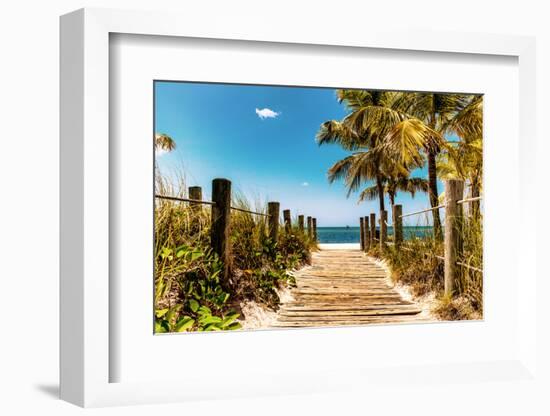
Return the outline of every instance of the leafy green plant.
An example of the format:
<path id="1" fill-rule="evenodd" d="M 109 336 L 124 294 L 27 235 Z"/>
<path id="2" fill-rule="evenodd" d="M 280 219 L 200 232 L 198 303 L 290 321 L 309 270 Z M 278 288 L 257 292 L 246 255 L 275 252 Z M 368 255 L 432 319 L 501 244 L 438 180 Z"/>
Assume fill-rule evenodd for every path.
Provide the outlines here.
<path id="1" fill-rule="evenodd" d="M 193 206 L 168 200 L 158 200 L 155 211 L 155 332 L 214 331 L 239 329 L 240 307 L 242 302 L 252 300 L 276 310 L 280 302 L 277 290 L 292 286 L 296 282 L 289 271 L 310 262 L 310 251 L 317 245 L 295 227 L 288 234 L 281 225 L 278 241 L 272 241 L 267 235 L 267 217 L 240 211 L 232 211 L 230 219 L 230 231 L 231 253 L 230 265 L 231 277 L 229 281 L 221 281 L 222 264 L 210 247 L 210 213 L 208 207 Z M 181 190 L 186 189 L 184 182 L 173 185 L 157 171 L 157 194 L 172 195 L 186 197 Z M 265 213 L 265 205 L 258 203 L 252 208 L 246 199 L 236 196 L 231 205 L 249 211 Z"/>
<path id="2" fill-rule="evenodd" d="M 187 331 L 193 327 L 195 320 L 188 316 L 184 315 L 179 315 L 181 309 L 181 305 L 177 305 L 170 308 L 158 309 L 155 312 L 155 333 L 176 332 L 183 332 Z"/>
<path id="3" fill-rule="evenodd" d="M 460 268 L 460 275 L 456 282 L 456 291 L 453 297 L 444 296 L 444 264 L 441 260 L 443 253 L 443 243 L 432 234 L 419 238 L 409 238 L 401 249 L 391 245 L 382 250 L 377 244 L 369 250 L 369 255 L 384 259 L 389 263 L 394 281 L 408 285 L 414 295 L 421 296 L 431 293 L 435 293 L 437 297 L 437 306 L 433 312 L 443 319 L 448 320 L 471 319 L 479 319 L 483 312 L 483 276 L 479 271 L 465 267 Z M 461 226 L 463 237 L 463 246 L 461 262 L 477 269 L 482 269 L 482 217 L 471 216 L 466 218 Z"/>
<path id="4" fill-rule="evenodd" d="M 178 298 L 175 306 L 167 307 L 162 307 L 162 297 L 166 295 L 167 288 L 166 279 L 157 282 L 156 289 L 156 298 L 157 302 L 155 332 L 182 332 L 190 330 L 206 331 L 217 330 L 231 330 L 240 328 L 240 324 L 236 321 L 239 315 L 233 311 L 227 311 L 226 304 L 230 296 L 221 286 L 219 277 L 222 267 L 217 256 L 210 251 L 205 251 L 198 248 L 182 245 L 175 249 L 163 248 L 159 254 L 159 262 L 165 268 L 170 267 L 170 270 L 183 270 L 184 272 L 169 280 L 174 284 Z M 160 273 L 159 277 L 164 277 L 167 273 Z"/>

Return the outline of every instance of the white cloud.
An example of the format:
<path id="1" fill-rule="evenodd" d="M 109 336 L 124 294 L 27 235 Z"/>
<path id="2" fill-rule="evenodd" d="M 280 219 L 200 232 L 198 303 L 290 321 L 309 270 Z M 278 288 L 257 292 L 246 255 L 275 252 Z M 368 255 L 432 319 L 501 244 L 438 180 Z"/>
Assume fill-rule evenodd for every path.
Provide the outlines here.
<path id="1" fill-rule="evenodd" d="M 163 155 L 168 153 L 168 151 L 161 148 L 157 148 L 156 150 L 155 148 L 155 157 L 159 157 Z"/>
<path id="2" fill-rule="evenodd" d="M 304 182 L 300 185 L 304 187 L 310 186 L 309 185 L 309 183 L 308 182 Z"/>
<path id="3" fill-rule="evenodd" d="M 268 108 L 259 109 L 257 108 L 256 107 L 255 111 L 259 118 L 263 120 L 263 119 L 270 118 L 275 118 L 279 116 L 281 114 L 278 112 L 276 112 Z"/>

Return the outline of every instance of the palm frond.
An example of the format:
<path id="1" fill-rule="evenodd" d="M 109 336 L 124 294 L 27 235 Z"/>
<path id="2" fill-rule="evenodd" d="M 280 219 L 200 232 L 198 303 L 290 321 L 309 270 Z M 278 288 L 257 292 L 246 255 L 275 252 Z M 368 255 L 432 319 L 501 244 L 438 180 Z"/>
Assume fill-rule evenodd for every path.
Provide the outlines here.
<path id="1" fill-rule="evenodd" d="M 379 140 L 384 137 L 387 133 L 399 123 L 407 119 L 407 115 L 388 107 L 378 106 L 364 106 L 351 113 L 344 119 L 343 123 L 348 125 L 355 131 L 367 131 L 371 137 L 378 140 L 378 143 L 371 143 L 371 146 L 379 144 Z"/>
<path id="2" fill-rule="evenodd" d="M 155 136 L 155 150 L 158 150 L 171 151 L 175 149 L 176 145 L 175 141 L 169 136 L 165 134 L 161 133 L 156 133 Z"/>
<path id="3" fill-rule="evenodd" d="M 357 152 L 335 163 L 328 171 L 328 179 L 331 184 L 337 180 L 343 179 L 348 191 L 347 196 L 351 195 L 351 193 L 357 191 L 364 182 L 372 180 L 379 174 L 379 165 L 378 154 L 373 151 Z"/>
<path id="4" fill-rule="evenodd" d="M 363 202 L 367 200 L 376 200 L 379 196 L 378 189 L 376 185 L 374 185 L 364 189 L 360 194 L 359 197 L 358 202 Z"/>
<path id="5" fill-rule="evenodd" d="M 335 120 L 331 120 L 322 124 L 316 136 L 317 145 L 334 144 L 338 144 L 346 150 L 353 151 L 363 146 L 364 144 L 360 136 L 346 124 Z"/>
<path id="6" fill-rule="evenodd" d="M 350 155 L 341 160 L 338 161 L 331 166 L 328 171 L 328 180 L 330 184 L 334 182 L 341 179 L 345 179 L 351 167 L 355 160 L 354 155 Z"/>
<path id="7" fill-rule="evenodd" d="M 408 168 L 421 167 L 424 162 L 422 151 L 431 152 L 438 152 L 446 143 L 441 135 L 421 121 L 417 119 L 407 119 L 397 124 L 385 137 L 382 147 L 390 156 L 395 158 L 401 163 Z"/>
<path id="8" fill-rule="evenodd" d="M 365 90 L 345 89 L 340 89 L 336 91 L 336 95 L 339 103 L 343 103 L 351 110 L 355 110 L 362 107 L 373 104 L 373 98 L 369 91 Z"/>
<path id="9" fill-rule="evenodd" d="M 430 127 L 439 132 L 443 132 L 442 128 L 455 114 L 467 104 L 471 96 L 463 94 L 421 92 L 417 93 L 405 93 L 400 94 L 395 104 L 395 108 L 408 114 L 412 117 L 417 118 L 425 123 Z"/>
<path id="10" fill-rule="evenodd" d="M 443 131 L 448 132 L 455 133 L 465 141 L 470 141 L 482 138 L 483 122 L 483 96 L 479 95 L 480 96 L 473 96 L 470 101 L 443 125 Z"/>
<path id="11" fill-rule="evenodd" d="M 397 190 L 409 193 L 413 198 L 417 192 L 422 192 L 427 193 L 429 188 L 429 184 L 427 180 L 423 178 L 415 177 L 410 178 L 400 178 L 397 180 L 396 187 Z"/>

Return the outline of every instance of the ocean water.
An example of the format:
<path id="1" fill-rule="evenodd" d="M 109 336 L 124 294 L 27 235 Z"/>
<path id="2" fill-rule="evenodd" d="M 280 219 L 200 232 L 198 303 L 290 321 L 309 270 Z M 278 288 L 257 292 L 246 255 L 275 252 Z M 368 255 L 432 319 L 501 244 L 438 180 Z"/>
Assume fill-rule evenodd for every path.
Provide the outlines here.
<path id="1" fill-rule="evenodd" d="M 360 243 L 360 227 L 318 227 L 317 229 L 318 239 L 320 243 Z M 429 235 L 433 232 L 433 227 L 429 226 L 403 226 L 404 239 L 408 239 L 418 237 L 422 237 Z M 393 236 L 393 226 L 388 226 L 388 236 Z"/>

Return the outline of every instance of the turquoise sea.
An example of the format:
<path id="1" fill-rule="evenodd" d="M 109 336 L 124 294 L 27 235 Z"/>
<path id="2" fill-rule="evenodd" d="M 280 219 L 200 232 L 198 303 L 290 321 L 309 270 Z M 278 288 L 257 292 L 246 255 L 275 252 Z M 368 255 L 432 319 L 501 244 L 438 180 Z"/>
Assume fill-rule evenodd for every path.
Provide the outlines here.
<path id="1" fill-rule="evenodd" d="M 318 233 L 318 239 L 320 243 L 360 243 L 360 227 L 318 227 L 317 231 Z M 433 232 L 433 227 L 429 226 L 403 226 L 404 238 L 407 239 L 429 235 Z M 393 226 L 388 226 L 388 235 L 393 236 Z"/>

